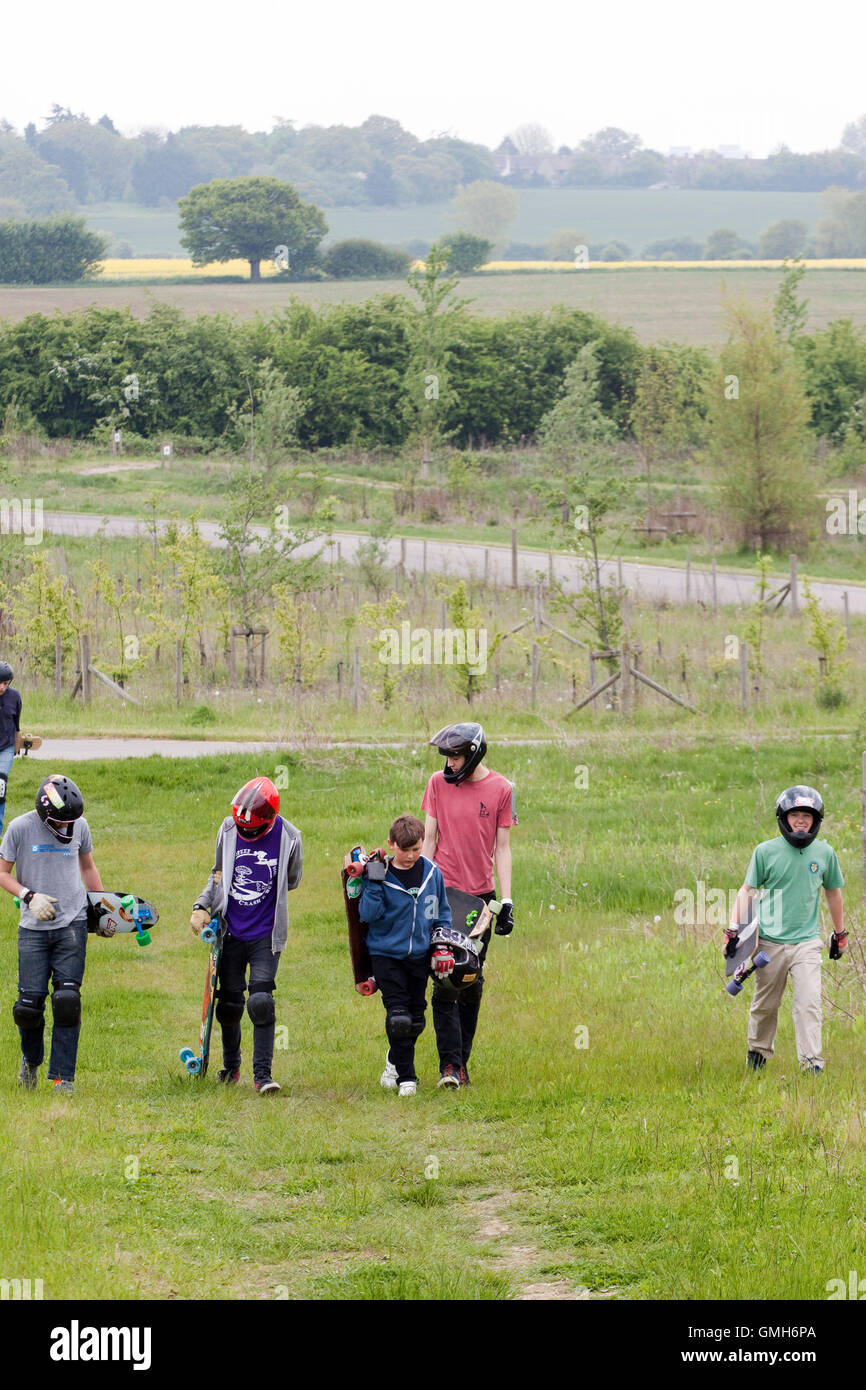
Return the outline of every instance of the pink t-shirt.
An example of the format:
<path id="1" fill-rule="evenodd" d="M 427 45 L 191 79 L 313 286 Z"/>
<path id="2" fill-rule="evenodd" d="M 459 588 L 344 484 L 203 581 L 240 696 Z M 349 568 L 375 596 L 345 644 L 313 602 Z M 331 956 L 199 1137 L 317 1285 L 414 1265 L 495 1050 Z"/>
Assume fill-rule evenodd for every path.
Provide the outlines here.
<path id="1" fill-rule="evenodd" d="M 497 828 L 510 826 L 517 823 L 513 786 L 505 777 L 492 771 L 480 780 L 453 784 L 446 782 L 442 771 L 438 771 L 429 779 L 422 802 L 422 810 L 435 818 L 438 824 L 438 838 L 434 857 L 442 872 L 446 886 L 477 895 L 494 891 L 492 865 Z"/>

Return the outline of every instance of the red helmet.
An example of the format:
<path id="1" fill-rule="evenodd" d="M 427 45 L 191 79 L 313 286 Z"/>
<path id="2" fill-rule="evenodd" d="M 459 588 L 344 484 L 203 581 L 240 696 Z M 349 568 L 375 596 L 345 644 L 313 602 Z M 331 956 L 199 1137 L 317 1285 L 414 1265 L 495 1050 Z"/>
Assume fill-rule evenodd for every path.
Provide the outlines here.
<path id="1" fill-rule="evenodd" d="M 232 814 L 236 827 L 243 838 L 250 840 L 258 839 L 269 831 L 279 810 L 279 794 L 273 782 L 268 777 L 260 777 L 247 782 L 238 792 L 232 801 Z"/>

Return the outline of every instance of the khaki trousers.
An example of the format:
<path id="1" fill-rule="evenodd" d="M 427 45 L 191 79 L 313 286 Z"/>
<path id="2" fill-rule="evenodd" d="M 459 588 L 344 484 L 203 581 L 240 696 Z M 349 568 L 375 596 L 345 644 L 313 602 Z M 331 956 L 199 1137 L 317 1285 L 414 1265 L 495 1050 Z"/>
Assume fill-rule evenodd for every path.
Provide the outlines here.
<path id="1" fill-rule="evenodd" d="M 785 945 L 760 938 L 759 947 L 770 956 L 770 963 L 754 973 L 755 989 L 749 1017 L 748 1048 L 768 1058 L 773 1057 L 779 1010 L 789 974 L 793 983 L 793 1018 L 798 1059 L 801 1064 L 807 1061 L 821 1062 L 822 1026 L 821 965 L 822 943 L 820 938 Z"/>

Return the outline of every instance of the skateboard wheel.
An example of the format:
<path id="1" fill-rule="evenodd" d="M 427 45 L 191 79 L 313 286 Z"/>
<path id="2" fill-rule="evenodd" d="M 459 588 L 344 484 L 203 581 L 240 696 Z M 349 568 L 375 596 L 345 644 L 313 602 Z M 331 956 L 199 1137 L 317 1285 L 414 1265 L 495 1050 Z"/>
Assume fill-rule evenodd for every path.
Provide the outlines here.
<path id="1" fill-rule="evenodd" d="M 139 946 L 145 946 L 151 943 L 151 939 L 150 934 L 146 931 L 142 931 L 137 934 L 136 939 Z"/>
<path id="2" fill-rule="evenodd" d="M 127 911 L 131 911 L 135 905 L 135 897 L 132 895 L 126 895 L 120 899 L 120 906 Z"/>
<path id="3" fill-rule="evenodd" d="M 210 926 L 203 928 L 201 934 L 201 940 L 207 944 L 212 944 L 216 938 L 216 931 L 211 927 Z"/>
<path id="4" fill-rule="evenodd" d="M 488 905 L 491 914 L 495 916 L 499 914 L 502 906 L 502 903 L 494 899 L 489 902 Z"/>
<path id="5" fill-rule="evenodd" d="M 180 1059 L 188 1068 L 189 1061 L 194 1059 L 195 1055 L 191 1049 L 187 1047 L 181 1050 L 179 1054 Z"/>
<path id="6" fill-rule="evenodd" d="M 758 968 L 762 968 L 770 962 L 770 957 L 764 952 L 762 951 L 757 953 L 754 959 L 754 965 Z"/>
<path id="7" fill-rule="evenodd" d="M 376 981 L 368 980 L 363 982 L 360 989 L 361 995 L 368 997 L 375 993 L 377 989 Z"/>
<path id="8" fill-rule="evenodd" d="M 738 995 L 743 989 L 743 985 L 735 980 L 732 980 L 726 987 L 726 991 L 732 996 Z"/>

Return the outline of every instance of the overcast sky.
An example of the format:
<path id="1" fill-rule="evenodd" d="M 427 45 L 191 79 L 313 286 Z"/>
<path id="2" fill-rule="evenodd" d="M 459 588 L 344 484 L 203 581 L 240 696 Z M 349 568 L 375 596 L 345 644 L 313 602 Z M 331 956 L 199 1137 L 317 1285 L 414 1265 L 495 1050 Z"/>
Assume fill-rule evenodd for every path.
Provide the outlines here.
<path id="1" fill-rule="evenodd" d="M 836 146 L 846 123 L 865 113 L 864 52 L 866 6 L 853 0 L 770 0 L 702 5 L 693 0 L 624 0 L 612 3 L 483 4 L 476 0 L 371 0 L 368 4 L 329 0 L 315 4 L 276 0 L 269 6 L 228 4 L 223 0 L 43 0 L 37 5 L 11 4 L 3 8 L 0 113 L 20 129 L 32 119 L 40 126 L 54 101 L 96 119 L 105 111 L 126 134 L 150 125 L 173 129 L 190 124 L 239 124 L 250 130 L 271 129 L 278 116 L 302 124 L 357 124 L 373 112 L 393 117 L 422 139 L 444 131 L 493 146 L 514 126 L 529 121 L 545 124 L 557 144 L 572 144 L 608 124 L 638 133 L 650 147 L 738 145 L 759 156 L 783 141 L 798 152 Z"/>

